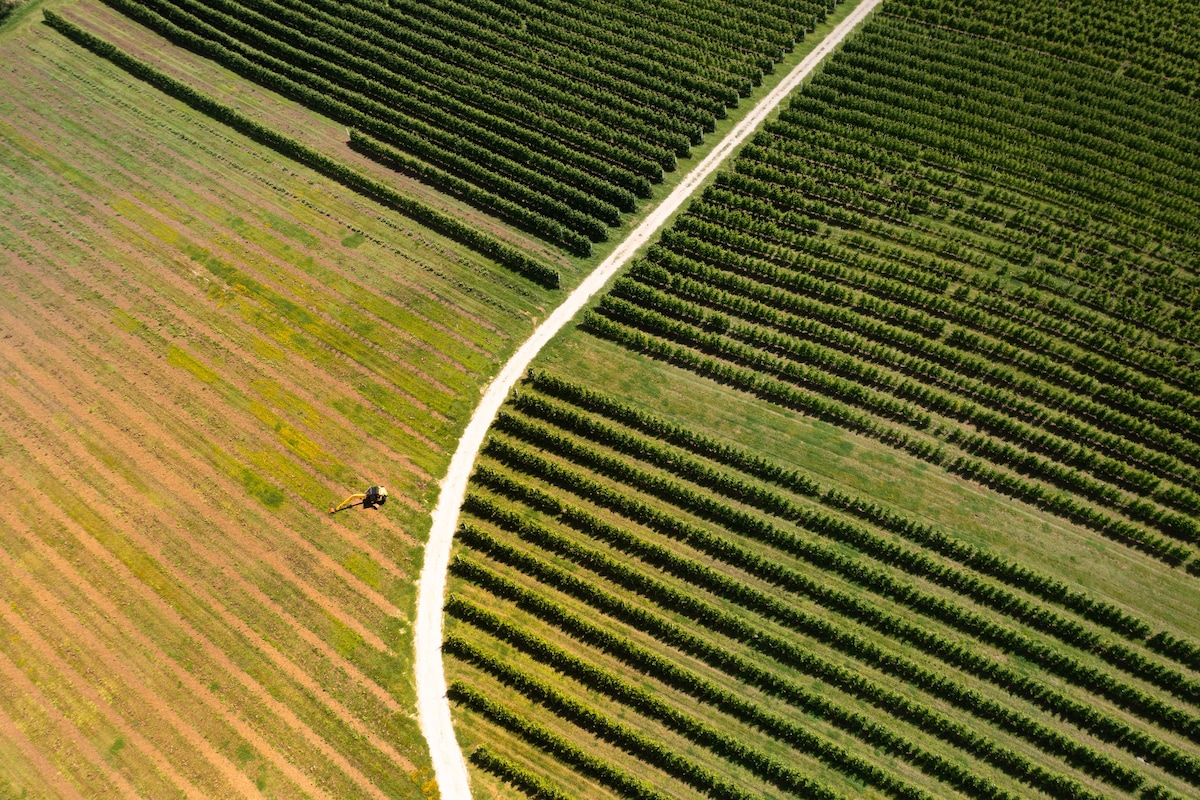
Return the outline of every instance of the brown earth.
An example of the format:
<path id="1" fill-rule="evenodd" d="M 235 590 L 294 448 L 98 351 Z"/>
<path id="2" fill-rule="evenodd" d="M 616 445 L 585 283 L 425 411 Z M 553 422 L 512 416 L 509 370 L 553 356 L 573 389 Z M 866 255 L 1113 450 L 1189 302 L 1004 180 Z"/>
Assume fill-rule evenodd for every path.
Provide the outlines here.
<path id="1" fill-rule="evenodd" d="M 483 383 L 542 312 L 543 296 L 483 259 L 238 137 L 32 22 L 0 38 L 0 415 L 0 569 L 13 578 L 0 587 L 0 766 L 11 760 L 15 792 L 64 797 L 192 796 L 420 797 L 429 762 L 413 716 L 411 624 L 415 577 L 435 480 L 445 470 L 449 446 Z M 95 2 L 63 5 L 64 12 L 112 39 L 120 32 L 183 75 L 194 67 L 211 90 L 237 81 L 187 54 L 164 48 Z M 244 110 L 271 108 L 274 120 L 311 144 L 334 143 L 335 128 L 256 89 L 246 88 Z M 387 485 L 393 501 L 380 511 L 327 515 L 328 506 L 371 483 Z"/>

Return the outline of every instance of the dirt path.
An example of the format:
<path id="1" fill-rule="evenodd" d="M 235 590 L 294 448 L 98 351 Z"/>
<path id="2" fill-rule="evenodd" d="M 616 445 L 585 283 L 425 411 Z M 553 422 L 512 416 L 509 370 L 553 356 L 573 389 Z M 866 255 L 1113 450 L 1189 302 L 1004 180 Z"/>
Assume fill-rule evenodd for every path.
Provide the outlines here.
<path id="1" fill-rule="evenodd" d="M 872 12 L 881 0 L 864 0 L 757 105 L 684 179 L 666 199 L 561 303 L 511 358 L 488 387 L 463 434 L 441 486 L 438 504 L 435 508 L 418 589 L 416 622 L 414 627 L 415 673 L 419 724 L 428 745 L 438 785 L 444 800 L 466 800 L 471 797 L 466 763 L 454 734 L 441 655 L 443 604 L 452 539 L 474 461 L 491 424 L 504 400 L 537 354 L 659 229 L 725 160 L 816 67 L 838 44 Z"/>

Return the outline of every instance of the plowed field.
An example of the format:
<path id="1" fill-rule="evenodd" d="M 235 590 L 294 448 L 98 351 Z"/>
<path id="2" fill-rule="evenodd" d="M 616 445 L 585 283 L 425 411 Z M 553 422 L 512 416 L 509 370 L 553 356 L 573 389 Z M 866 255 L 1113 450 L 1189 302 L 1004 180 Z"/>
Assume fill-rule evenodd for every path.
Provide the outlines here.
<path id="1" fill-rule="evenodd" d="M 32 12 L 0 38 L 5 87 L 0 102 L 0 575 L 0 796 L 29 789 L 63 797 L 406 796 L 432 792 L 412 709 L 410 615 L 433 484 L 483 382 L 542 314 L 540 294 L 481 258 L 263 149 L 140 83 L 55 34 Z M 392 501 L 380 511 L 327 515 L 328 506 L 373 483 L 387 486 Z"/>

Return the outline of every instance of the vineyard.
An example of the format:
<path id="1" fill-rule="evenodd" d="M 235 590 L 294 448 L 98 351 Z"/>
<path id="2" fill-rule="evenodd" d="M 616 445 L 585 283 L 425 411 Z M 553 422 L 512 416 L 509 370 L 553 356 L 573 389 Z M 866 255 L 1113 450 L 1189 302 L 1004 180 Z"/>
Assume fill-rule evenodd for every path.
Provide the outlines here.
<path id="1" fill-rule="evenodd" d="M 823 19 L 831 7 L 822 2 L 684 3 L 586 3 L 473 0 L 439 0 L 435 3 L 314 0 L 151 0 L 103 0 L 108 5 L 171 41 L 350 128 L 351 147 L 368 157 L 552 243 L 573 256 L 587 257 L 663 178 L 743 98 Z"/>
<path id="2" fill-rule="evenodd" d="M 473 476 L 455 549 L 444 649 L 460 735 L 481 785 L 548 797 L 1185 798 L 1200 789 L 1200 346 L 1200 106 L 1193 100 L 1195 9 L 1163 2 L 1144 8 L 1130 37 L 1117 4 L 1093 3 L 1068 25 L 999 3 L 890 2 L 824 69 L 546 355 L 499 414 Z"/>
<path id="3" fill-rule="evenodd" d="M 1200 797 L 1200 10 L 1194 1 L 886 0 L 866 23 L 541 356 L 496 417 L 474 469 L 454 541 L 442 649 L 453 720 L 478 798 L 1177 799 Z M 0 797 L 417 798 L 440 795 L 417 716 L 411 628 L 437 484 L 484 388 L 562 298 L 728 129 L 853 4 L 808 0 L 0 0 L 0 789 Z M 330 504 L 373 483 L 389 487 L 387 508 L 329 516 Z"/>

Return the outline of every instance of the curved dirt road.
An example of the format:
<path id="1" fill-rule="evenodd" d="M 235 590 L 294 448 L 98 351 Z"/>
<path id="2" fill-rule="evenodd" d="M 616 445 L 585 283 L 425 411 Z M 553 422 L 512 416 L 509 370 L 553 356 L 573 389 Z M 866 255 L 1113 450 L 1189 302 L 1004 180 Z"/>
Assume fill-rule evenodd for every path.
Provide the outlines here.
<path id="1" fill-rule="evenodd" d="M 757 128 L 775 108 L 881 1 L 865 0 L 807 56 L 708 154 L 636 229 L 541 324 L 489 384 L 454 453 L 434 512 L 419 583 L 414 638 L 416 685 L 419 724 L 430 749 L 436 778 L 444 800 L 470 800 L 467 766 L 453 731 L 441 652 L 443 602 L 452 540 L 471 470 L 489 428 L 504 400 L 540 350 L 651 237 L 709 175 Z"/>

